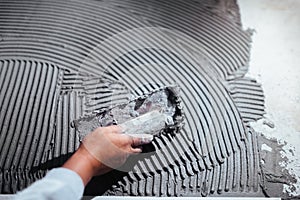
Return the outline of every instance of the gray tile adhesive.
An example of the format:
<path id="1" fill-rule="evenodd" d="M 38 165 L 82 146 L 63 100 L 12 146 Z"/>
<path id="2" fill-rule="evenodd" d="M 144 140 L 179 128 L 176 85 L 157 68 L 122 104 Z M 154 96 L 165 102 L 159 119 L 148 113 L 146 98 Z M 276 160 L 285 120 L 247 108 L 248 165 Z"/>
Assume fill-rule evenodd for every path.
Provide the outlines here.
<path id="1" fill-rule="evenodd" d="M 127 105 L 131 101 L 137 107 L 137 98 L 157 93 L 163 94 L 170 85 L 178 85 L 181 90 L 179 94 L 181 101 L 179 106 L 171 103 L 171 107 L 180 110 L 184 113 L 184 126 L 156 136 L 152 144 L 146 146 L 143 150 L 150 152 L 133 157 L 125 165 L 123 170 L 115 170 L 105 175 L 93 179 L 85 190 L 85 195 L 129 195 L 152 196 L 275 196 L 282 189 L 282 185 L 292 180 L 288 175 L 280 172 L 277 165 L 262 168 L 260 160 L 262 155 L 258 141 L 263 137 L 249 126 L 249 122 L 262 118 L 264 112 L 264 96 L 261 86 L 254 79 L 245 77 L 247 71 L 250 54 L 251 30 L 242 30 L 238 6 L 234 0 L 219 1 L 207 0 L 105 0 L 101 1 L 57 0 L 40 1 L 36 0 L 0 0 L 0 177 L 0 193 L 14 193 L 44 176 L 49 169 L 62 165 L 79 146 L 81 137 L 78 123 L 83 123 L 86 118 L 99 115 L 114 107 L 115 116 L 124 111 L 119 105 Z M 104 124 L 119 123 L 107 120 Z M 272 173 L 276 167 L 277 174 Z"/>
<path id="2" fill-rule="evenodd" d="M 103 127 L 113 125 L 117 125 L 121 126 L 123 132 L 134 137 L 138 137 L 153 138 L 153 136 L 159 136 L 163 133 L 168 134 L 174 134 L 180 131 L 184 122 L 184 118 L 183 111 L 179 94 L 180 88 L 177 86 L 169 86 L 154 90 L 147 94 L 140 96 L 120 105 L 115 105 L 102 111 L 98 109 L 98 113 L 83 117 L 78 120 L 74 120 L 73 125 L 78 133 L 80 142 L 87 135 L 98 127 Z"/>

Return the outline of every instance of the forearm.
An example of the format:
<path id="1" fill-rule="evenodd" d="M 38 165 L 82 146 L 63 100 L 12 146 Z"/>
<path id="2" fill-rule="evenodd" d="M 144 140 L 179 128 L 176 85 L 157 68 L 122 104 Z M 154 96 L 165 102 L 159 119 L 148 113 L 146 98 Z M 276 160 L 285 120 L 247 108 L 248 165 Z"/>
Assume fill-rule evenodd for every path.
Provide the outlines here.
<path id="1" fill-rule="evenodd" d="M 109 171 L 111 169 L 109 169 L 103 164 L 92 156 L 86 149 L 82 144 L 79 148 L 71 157 L 62 167 L 65 168 L 69 169 L 77 173 L 81 178 L 85 186 L 87 185 L 87 184 L 93 176 L 103 174 Z"/>
<path id="2" fill-rule="evenodd" d="M 47 198 L 56 199 L 80 199 L 83 193 L 84 188 L 93 176 L 105 173 L 110 169 L 104 165 L 96 159 L 87 151 L 82 144 L 79 148 L 65 164 L 60 168 L 54 169 L 49 172 L 46 177 L 36 182 L 26 189 L 18 193 L 15 199 L 49 199 Z"/>
<path id="3" fill-rule="evenodd" d="M 80 199 L 83 193 L 84 188 L 93 176 L 103 174 L 124 164 L 128 156 L 134 154 L 142 152 L 138 146 L 151 142 L 151 140 L 147 141 L 137 138 L 131 137 L 121 133 L 121 129 L 116 126 L 98 128 L 87 136 L 78 149 L 64 165 L 60 168 L 51 170 L 44 179 L 38 181 L 28 188 L 18 193 L 16 199 L 47 199 L 51 197 L 53 199 Z"/>

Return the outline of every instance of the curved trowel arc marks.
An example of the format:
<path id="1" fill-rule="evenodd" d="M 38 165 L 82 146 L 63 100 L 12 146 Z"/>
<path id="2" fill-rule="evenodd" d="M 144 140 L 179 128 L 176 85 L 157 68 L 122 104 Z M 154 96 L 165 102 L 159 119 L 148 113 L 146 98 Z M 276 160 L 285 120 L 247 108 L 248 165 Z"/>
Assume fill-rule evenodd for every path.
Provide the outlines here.
<path id="1" fill-rule="evenodd" d="M 184 115 L 179 94 L 181 89 L 175 85 L 159 88 L 141 96 L 139 96 L 125 103 L 117 105 L 102 111 L 98 111 L 98 113 L 83 117 L 77 120 L 74 120 L 74 125 L 79 136 L 81 142 L 85 136 L 98 127 L 104 127 L 112 125 L 119 125 L 122 127 L 123 133 L 128 134 L 135 137 L 152 138 L 163 133 L 175 134 L 182 128 L 184 120 Z"/>

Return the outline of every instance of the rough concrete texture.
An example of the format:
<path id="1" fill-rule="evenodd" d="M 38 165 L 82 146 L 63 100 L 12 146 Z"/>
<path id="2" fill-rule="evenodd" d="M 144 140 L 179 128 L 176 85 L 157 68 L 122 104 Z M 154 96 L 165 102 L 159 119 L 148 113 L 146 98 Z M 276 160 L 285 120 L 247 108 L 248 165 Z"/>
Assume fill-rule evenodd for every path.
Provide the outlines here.
<path id="1" fill-rule="evenodd" d="M 257 132 L 251 124 L 263 118 L 265 111 L 265 96 L 261 86 L 255 79 L 246 75 L 249 68 L 252 30 L 244 30 L 241 24 L 239 8 L 236 1 L 190 0 L 164 1 L 145 0 L 69 1 L 50 0 L 46 1 L 19 0 L 14 1 L 0 1 L 0 82 L 1 86 L 0 99 L 0 124 L 1 128 L 0 141 L 1 166 L 0 177 L 0 193 L 13 193 L 45 175 L 48 169 L 61 165 L 78 147 L 80 140 L 72 122 L 77 119 L 126 103 L 133 98 L 137 98 L 167 85 L 177 84 L 182 90 L 181 96 L 186 125 L 176 135 L 162 134 L 149 145 L 145 146 L 146 153 L 129 159 L 122 170 L 115 170 L 105 175 L 94 178 L 86 188 L 85 194 L 93 195 L 172 196 L 277 196 L 288 197 L 293 194 L 281 189 L 286 185 L 294 184 L 297 178 L 278 163 L 287 162 L 286 158 L 281 158 L 280 153 L 283 146 Z M 266 126 L 272 127 L 278 124 L 265 121 Z"/>
<path id="2" fill-rule="evenodd" d="M 300 195 L 300 148 L 299 144 L 300 140 L 300 128 L 299 124 L 300 114 L 300 70 L 299 66 L 300 58 L 300 51 L 299 49 L 300 41 L 299 37 L 300 33 L 300 16 L 299 12 L 300 6 L 300 2 L 296 0 L 280 1 L 267 0 L 259 1 L 239 1 L 243 26 L 244 28 L 252 27 L 255 31 L 252 37 L 253 41 L 252 46 L 250 63 L 249 76 L 254 77 L 261 82 L 264 90 L 265 97 L 266 115 L 256 123 L 252 124 L 256 131 L 263 133 L 266 137 L 276 141 L 283 146 L 280 152 L 281 157 L 288 159 L 279 164 L 297 179 L 297 184 L 293 183 L 285 184 L 283 191 L 295 196 Z"/>

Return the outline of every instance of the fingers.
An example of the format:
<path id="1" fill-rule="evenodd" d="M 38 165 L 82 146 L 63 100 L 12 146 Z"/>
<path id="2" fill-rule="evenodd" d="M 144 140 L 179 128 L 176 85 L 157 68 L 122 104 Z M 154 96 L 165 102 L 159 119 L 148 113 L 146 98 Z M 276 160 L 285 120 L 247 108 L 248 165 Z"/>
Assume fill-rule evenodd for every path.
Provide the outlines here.
<path id="1" fill-rule="evenodd" d="M 131 147 L 131 151 L 134 155 L 136 153 L 141 153 L 142 151 L 142 147 L 134 147 L 136 148 Z"/>
<path id="2" fill-rule="evenodd" d="M 106 130 L 110 133 L 113 133 L 117 134 L 118 133 L 122 133 L 122 131 L 121 127 L 116 125 L 111 125 L 113 126 L 105 127 L 101 127 L 106 129 L 108 129 Z"/>
<path id="3" fill-rule="evenodd" d="M 132 134 L 130 135 L 132 139 L 131 144 L 131 146 L 135 147 L 150 143 L 151 143 L 152 139 L 153 141 L 153 136 L 148 134 Z"/>
<path id="4" fill-rule="evenodd" d="M 110 126 L 108 127 L 99 127 L 97 130 L 98 133 L 109 134 L 104 137 L 100 140 L 109 140 L 105 142 L 108 143 L 113 143 L 120 150 L 129 153 L 129 154 L 140 153 L 142 152 L 142 148 L 141 146 L 149 143 L 153 140 L 153 136 L 149 134 L 130 134 L 126 133 L 122 134 L 119 133 L 122 133 L 122 128 L 119 126 Z M 121 134 L 119 135 L 115 135 L 115 134 Z"/>
<path id="5" fill-rule="evenodd" d="M 100 131 L 101 131 L 109 133 L 113 133 L 117 134 L 124 133 L 124 134 L 123 135 L 131 136 L 131 138 L 135 138 L 131 141 L 133 142 L 133 146 L 138 146 L 150 143 L 153 139 L 153 135 L 147 134 L 133 134 L 125 133 L 124 132 L 123 128 L 121 126 L 117 125 L 112 125 L 114 126 L 104 127 L 100 127 L 96 128 Z M 105 129 L 107 130 L 104 130 Z"/>
<path id="6" fill-rule="evenodd" d="M 137 147 L 141 145 L 142 145 L 142 141 L 141 138 L 133 137 L 131 137 L 131 146 L 133 147 Z"/>
<path id="7" fill-rule="evenodd" d="M 148 134 L 141 134 L 137 135 L 136 134 L 128 136 L 131 137 L 131 152 L 134 153 L 141 153 L 142 151 L 142 145 L 146 144 L 151 143 L 152 139 L 153 141 L 153 136 Z"/>

